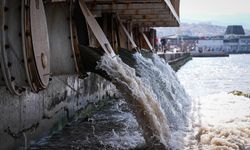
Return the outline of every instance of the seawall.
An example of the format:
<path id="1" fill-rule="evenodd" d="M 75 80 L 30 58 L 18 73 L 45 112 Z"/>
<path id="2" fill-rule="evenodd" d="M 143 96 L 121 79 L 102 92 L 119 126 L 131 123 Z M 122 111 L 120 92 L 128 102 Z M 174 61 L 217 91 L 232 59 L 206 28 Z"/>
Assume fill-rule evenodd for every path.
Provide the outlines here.
<path id="1" fill-rule="evenodd" d="M 192 57 L 190 53 L 165 53 L 161 54 L 157 54 L 162 58 L 167 62 L 168 62 L 171 67 L 176 71 L 178 71 L 179 68 L 180 70 L 180 66 L 181 67 L 187 62 L 192 59 Z"/>
<path id="2" fill-rule="evenodd" d="M 2 150 L 9 149 L 24 148 L 28 147 L 32 142 L 34 140 L 52 133 L 55 131 L 60 130 L 69 120 L 73 118 L 76 113 L 84 109 L 88 104 L 97 102 L 101 99 L 105 99 L 105 97 L 113 96 L 115 92 L 115 88 L 111 83 L 96 75 L 92 74 L 85 79 L 83 81 L 76 76 L 60 76 L 51 78 L 49 86 L 47 89 L 38 93 L 32 93 L 31 91 L 27 91 L 21 96 L 13 96 L 7 91 L 5 87 L 1 87 L 0 90 L 1 97 L 0 102 L 0 149 Z"/>

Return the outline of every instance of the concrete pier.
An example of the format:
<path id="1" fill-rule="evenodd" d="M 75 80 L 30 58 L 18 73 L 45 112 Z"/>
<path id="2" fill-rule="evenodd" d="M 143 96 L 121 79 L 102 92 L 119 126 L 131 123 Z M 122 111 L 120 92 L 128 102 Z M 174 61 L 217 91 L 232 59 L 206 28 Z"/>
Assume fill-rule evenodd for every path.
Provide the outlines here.
<path id="1" fill-rule="evenodd" d="M 159 53 L 158 55 L 163 58 L 166 62 L 168 62 L 171 67 L 176 71 L 187 62 L 192 59 L 192 57 L 190 53 L 185 53 L 179 52 L 177 53 Z"/>
<path id="2" fill-rule="evenodd" d="M 85 108 L 87 104 L 96 103 L 101 99 L 111 96 L 115 93 L 115 89 L 113 85 L 97 75 L 92 74 L 84 80 L 79 79 L 77 76 L 62 76 L 54 77 L 51 79 L 49 87 L 45 90 L 38 93 L 34 93 L 27 91 L 21 96 L 13 96 L 3 87 L 0 88 L 1 99 L 0 100 L 0 150 L 21 148 L 25 149 L 36 139 L 52 133 L 64 127 L 68 121 L 77 116 L 77 113 Z"/>

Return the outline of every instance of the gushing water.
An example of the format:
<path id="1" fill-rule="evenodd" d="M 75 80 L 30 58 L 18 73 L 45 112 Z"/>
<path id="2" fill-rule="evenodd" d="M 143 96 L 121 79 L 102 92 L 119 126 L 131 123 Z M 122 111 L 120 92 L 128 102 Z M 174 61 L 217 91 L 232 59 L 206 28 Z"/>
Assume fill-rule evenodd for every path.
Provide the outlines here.
<path id="1" fill-rule="evenodd" d="M 109 75 L 112 80 L 112 82 L 123 95 L 134 113 L 139 124 L 143 130 L 143 135 L 149 147 L 165 149 L 171 147 L 171 145 L 175 144 L 171 138 L 171 133 L 184 127 L 187 120 L 187 113 L 189 109 L 189 99 L 185 93 L 174 73 L 167 63 L 162 60 L 156 55 L 153 55 L 150 60 L 145 58 L 140 54 L 135 54 L 134 57 L 136 60 L 136 70 L 123 63 L 119 57 L 113 58 L 107 55 L 103 56 L 97 67 L 105 71 Z M 140 77 L 136 76 L 136 73 L 140 75 Z M 176 139 L 173 136 L 172 139 Z"/>

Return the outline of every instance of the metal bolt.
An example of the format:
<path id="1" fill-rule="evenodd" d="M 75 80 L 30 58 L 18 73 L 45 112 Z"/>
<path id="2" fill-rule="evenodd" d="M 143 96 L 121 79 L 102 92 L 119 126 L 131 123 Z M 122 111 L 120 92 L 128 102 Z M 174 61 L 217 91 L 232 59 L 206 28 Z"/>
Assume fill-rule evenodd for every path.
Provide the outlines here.
<path id="1" fill-rule="evenodd" d="M 46 55 L 43 53 L 41 53 L 41 57 L 42 67 L 45 68 L 46 68 L 48 64 L 48 60 Z"/>
<path id="2" fill-rule="evenodd" d="M 12 63 L 8 62 L 7 65 L 9 67 L 13 66 L 12 65 Z"/>
<path id="3" fill-rule="evenodd" d="M 11 76 L 11 81 L 14 81 L 15 79 L 15 77 Z"/>
<path id="4" fill-rule="evenodd" d="M 5 44 L 5 49 L 7 49 L 11 47 L 7 44 Z"/>
<path id="5" fill-rule="evenodd" d="M 6 12 L 10 9 L 9 8 L 5 6 L 4 9 L 5 13 Z"/>
<path id="6" fill-rule="evenodd" d="M 7 30 L 8 28 L 8 26 L 6 25 L 4 25 L 4 30 Z"/>

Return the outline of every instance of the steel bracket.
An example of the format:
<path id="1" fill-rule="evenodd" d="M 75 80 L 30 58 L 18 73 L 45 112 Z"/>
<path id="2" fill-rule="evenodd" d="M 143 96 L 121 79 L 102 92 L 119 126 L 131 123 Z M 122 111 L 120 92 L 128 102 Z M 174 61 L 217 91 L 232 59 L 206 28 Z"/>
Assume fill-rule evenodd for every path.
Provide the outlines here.
<path id="1" fill-rule="evenodd" d="M 143 31 L 141 31 L 141 33 L 148 46 L 150 49 L 150 51 L 154 52 L 154 50 L 149 40 Z"/>
<path id="2" fill-rule="evenodd" d="M 117 19 L 119 23 L 120 26 L 129 40 L 132 46 L 132 49 L 136 49 L 138 52 L 138 48 L 134 41 L 132 36 L 131 36 L 123 24 L 118 14 L 117 15 Z"/>
<path id="3" fill-rule="evenodd" d="M 83 0 L 79 0 L 79 4 L 85 18 L 89 26 L 96 38 L 99 43 L 105 52 L 106 53 L 110 55 L 112 56 L 110 57 L 114 57 L 115 55 L 114 51 L 106 36 L 98 23 L 95 18 L 90 11 L 85 3 L 85 1 Z"/>

